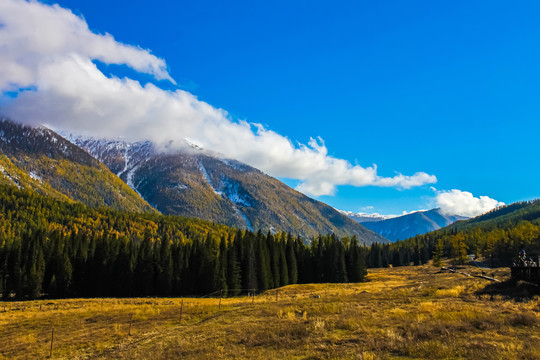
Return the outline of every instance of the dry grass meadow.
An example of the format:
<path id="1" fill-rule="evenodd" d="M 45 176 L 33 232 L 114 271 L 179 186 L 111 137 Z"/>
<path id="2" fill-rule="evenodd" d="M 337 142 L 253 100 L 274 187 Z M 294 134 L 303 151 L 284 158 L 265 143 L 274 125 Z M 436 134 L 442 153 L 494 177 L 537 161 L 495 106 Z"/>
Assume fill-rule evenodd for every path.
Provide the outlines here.
<path id="1" fill-rule="evenodd" d="M 275 289 L 259 296 L 223 299 L 219 308 L 219 299 L 195 298 L 80 299 L 21 302 L 0 302 L 0 359 L 48 358 L 51 350 L 51 338 L 54 326 L 53 359 L 224 359 L 228 358 L 275 359 L 540 359 L 540 298 L 521 286 L 517 293 L 505 285 L 494 285 L 488 280 L 440 271 L 432 266 L 369 270 L 368 282 L 357 284 L 321 284 L 288 286 L 280 289 L 277 300 Z M 506 279 L 509 275 L 508 268 L 495 271 L 496 278 Z M 481 270 L 465 267 L 463 271 L 479 274 Z"/>

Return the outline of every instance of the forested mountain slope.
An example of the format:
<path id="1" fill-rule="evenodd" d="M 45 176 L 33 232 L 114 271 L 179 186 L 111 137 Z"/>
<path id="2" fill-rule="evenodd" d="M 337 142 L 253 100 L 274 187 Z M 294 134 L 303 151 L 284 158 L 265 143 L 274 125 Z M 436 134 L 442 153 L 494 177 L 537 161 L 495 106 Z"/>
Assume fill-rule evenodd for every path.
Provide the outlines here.
<path id="1" fill-rule="evenodd" d="M 355 222 L 328 205 L 312 199 L 292 189 L 283 183 L 248 165 L 235 161 L 187 144 L 181 150 L 165 151 L 158 149 L 149 142 L 130 143 L 118 140 L 89 139 L 71 136 L 70 140 L 83 148 L 106 165 L 153 206 L 164 214 L 180 215 L 200 218 L 241 228 L 274 232 L 290 232 L 307 240 L 319 234 L 335 234 L 339 236 L 356 236 L 362 243 L 387 242 L 386 239 Z"/>
<path id="2" fill-rule="evenodd" d="M 333 235 L 317 236 L 309 246 L 303 240 L 284 233 L 276 234 L 238 230 L 198 219 L 143 213 L 126 213 L 105 208 L 91 208 L 79 203 L 63 202 L 12 186 L 0 185 L 0 292 L 4 298 L 36 298 L 44 294 L 53 297 L 138 296 L 208 294 L 218 290 L 236 294 L 242 289 L 254 289 L 260 291 L 290 284 L 306 282 L 334 282 L 361 281 L 365 274 L 364 250 L 354 237 L 342 240 Z"/>
<path id="3" fill-rule="evenodd" d="M 156 211 L 105 166 L 81 149 L 54 132 L 43 127 L 35 127 L 25 126 L 6 119 L 0 119 L 0 183 L 14 185 L 23 188 L 31 189 L 43 194 L 59 199 L 78 201 L 90 206 L 108 206 L 114 209 L 130 211 Z"/>
<path id="4" fill-rule="evenodd" d="M 406 265 L 413 260 L 415 264 L 424 263 L 433 258 L 436 264 L 442 257 L 450 257 L 460 264 L 468 261 L 467 254 L 472 254 L 485 257 L 488 265 L 511 265 L 513 259 L 517 257 L 520 250 L 524 249 L 528 255 L 537 258 L 540 254 L 540 199 L 516 203 L 501 207 L 472 219 L 460 221 L 441 229 L 391 244 L 373 246 L 370 252 L 372 260 L 368 260 L 368 264 L 375 267 L 393 265 L 395 266 Z"/>

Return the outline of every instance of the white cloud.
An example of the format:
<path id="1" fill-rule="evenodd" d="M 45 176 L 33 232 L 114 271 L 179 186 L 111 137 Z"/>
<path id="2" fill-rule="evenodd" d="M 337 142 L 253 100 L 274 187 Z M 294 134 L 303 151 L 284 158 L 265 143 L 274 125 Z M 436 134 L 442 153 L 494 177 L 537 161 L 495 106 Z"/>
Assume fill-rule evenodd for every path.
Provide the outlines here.
<path id="1" fill-rule="evenodd" d="M 157 79 L 166 79 L 174 82 L 167 72 L 165 62 L 143 49 L 117 42 L 110 34 L 96 34 L 90 31 L 85 20 L 58 6 L 48 6 L 35 1 L 0 0 L 0 87 L 3 91 L 29 87 L 34 89 L 20 92 L 15 99 L 4 98 L 4 113 L 16 120 L 28 123 L 41 123 L 63 130 L 104 137 L 120 135 L 132 140 L 149 139 L 162 145 L 185 137 L 201 146 L 245 162 L 274 176 L 301 180 L 298 190 L 315 196 L 333 194 L 339 185 L 396 187 L 405 189 L 436 182 L 436 177 L 419 171 L 411 176 L 399 174 L 392 177 L 379 176 L 375 165 L 365 168 L 329 155 L 322 139 L 313 139 L 307 144 L 294 145 L 289 139 L 260 125 L 231 119 L 227 112 L 200 101 L 192 94 L 183 90 L 166 91 L 152 84 L 142 85 L 134 79 L 106 77 L 92 61 L 98 60 L 107 64 L 124 64 L 140 72 L 151 74 Z"/>
<path id="2" fill-rule="evenodd" d="M 96 34 L 90 31 L 86 22 L 69 11 L 56 5 L 50 6 L 42 4 L 36 1 L 10 0 L 1 0 L 0 5 L 0 64 L 0 89 L 23 87 L 34 85 L 39 75 L 41 67 L 51 62 L 74 55 L 89 59 L 97 60 L 110 64 L 125 64 L 138 71 L 150 74 L 159 79 L 172 80 L 167 71 L 165 61 L 154 56 L 147 50 L 117 42 L 110 34 Z"/>
<path id="3" fill-rule="evenodd" d="M 472 193 L 455 189 L 444 191 L 437 191 L 436 200 L 437 206 L 441 208 L 442 212 L 449 215 L 459 215 L 469 217 L 473 217 L 489 211 L 499 206 L 506 205 L 502 202 L 500 202 L 487 196 L 474 197 Z"/>

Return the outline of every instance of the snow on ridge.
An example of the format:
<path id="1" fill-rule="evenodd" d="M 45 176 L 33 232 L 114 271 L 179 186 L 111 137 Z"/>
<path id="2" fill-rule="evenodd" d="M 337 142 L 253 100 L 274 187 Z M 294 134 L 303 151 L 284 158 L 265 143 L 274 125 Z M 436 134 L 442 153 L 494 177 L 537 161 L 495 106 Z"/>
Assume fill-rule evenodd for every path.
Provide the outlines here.
<path id="1" fill-rule="evenodd" d="M 361 221 L 379 221 L 397 217 L 402 215 L 385 215 L 377 213 L 373 213 L 371 214 L 358 212 L 358 213 L 336 209 L 339 212 L 349 217 L 358 219 L 359 218 L 363 220 Z"/>
<path id="2" fill-rule="evenodd" d="M 239 171 L 246 171 L 246 164 L 244 164 L 236 160 L 224 158 L 219 158 L 218 160 L 229 167 Z"/>

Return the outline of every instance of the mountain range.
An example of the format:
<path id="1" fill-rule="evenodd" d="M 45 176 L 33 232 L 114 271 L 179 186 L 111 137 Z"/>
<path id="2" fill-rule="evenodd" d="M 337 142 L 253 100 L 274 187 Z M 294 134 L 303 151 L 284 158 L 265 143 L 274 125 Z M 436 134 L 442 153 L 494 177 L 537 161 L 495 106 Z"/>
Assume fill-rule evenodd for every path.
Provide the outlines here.
<path id="1" fill-rule="evenodd" d="M 355 235 L 362 243 L 387 242 L 385 238 L 373 232 L 327 205 L 304 195 L 279 181 L 250 166 L 197 147 L 185 142 L 178 150 L 162 149 L 147 141 L 132 143 L 121 140 L 87 139 L 70 135 L 69 140 L 48 128 L 27 126 L 3 118 L 0 122 L 0 184 L 16 185 L 60 200 L 80 202 L 93 207 L 107 206 L 113 209 L 134 212 L 160 212 L 164 214 L 199 218 L 234 227 L 274 232 L 289 232 L 308 240 L 319 234 L 334 234 L 341 237 Z"/>
<path id="2" fill-rule="evenodd" d="M 442 212 L 440 208 L 429 210 L 419 211 L 399 216 L 387 216 L 376 214 L 373 217 L 368 214 L 357 214 L 345 212 L 350 218 L 358 222 L 367 228 L 379 234 L 392 241 L 403 240 L 420 234 L 424 234 L 447 226 L 459 220 L 464 220 L 468 218 L 457 215 L 448 215 Z"/>
<path id="3" fill-rule="evenodd" d="M 250 166 L 185 142 L 175 150 L 159 148 L 148 141 L 131 143 L 123 140 L 110 140 L 87 138 L 71 135 L 67 137 L 74 143 L 102 162 L 156 209 L 165 214 L 196 217 L 235 227 L 274 232 L 290 232 L 308 239 L 319 234 L 333 233 L 339 236 L 347 236 L 356 235 L 363 243 L 386 242 L 385 238 L 369 230 L 345 216 L 330 206 L 308 197 L 277 180 Z"/>

